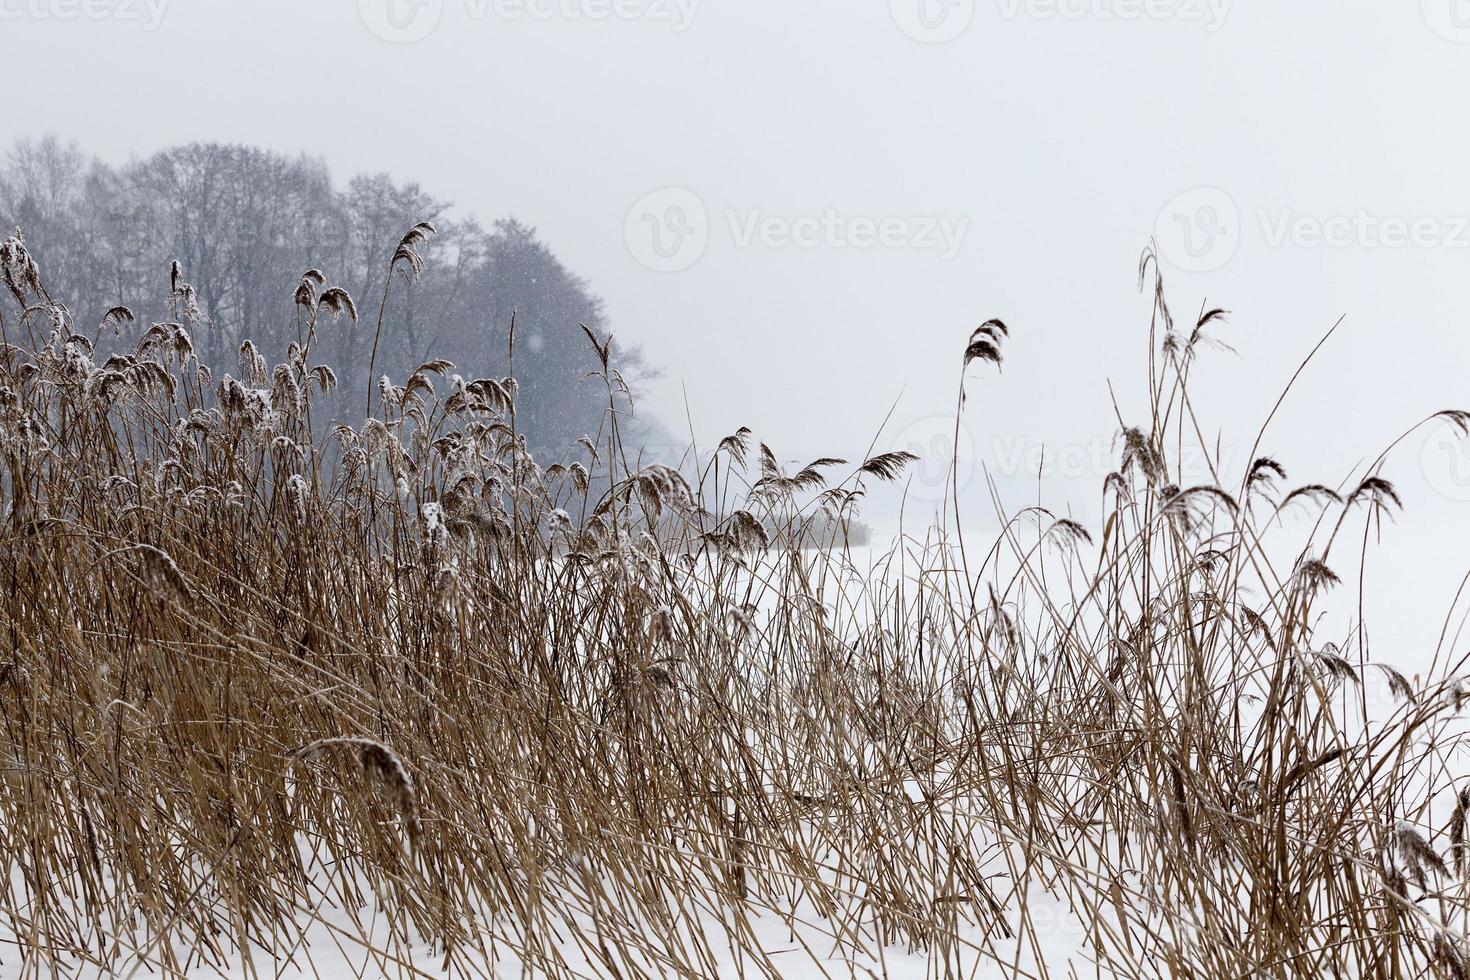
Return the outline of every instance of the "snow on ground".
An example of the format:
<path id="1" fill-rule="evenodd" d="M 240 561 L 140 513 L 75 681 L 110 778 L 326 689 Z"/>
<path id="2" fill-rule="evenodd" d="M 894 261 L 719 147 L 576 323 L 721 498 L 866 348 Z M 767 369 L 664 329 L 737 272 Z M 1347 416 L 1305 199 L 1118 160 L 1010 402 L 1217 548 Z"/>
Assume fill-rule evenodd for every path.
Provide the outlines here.
<path id="1" fill-rule="evenodd" d="M 963 931 L 948 956 L 894 945 L 871 951 L 855 951 L 851 943 L 839 944 L 820 926 L 810 908 L 799 909 L 794 930 L 785 916 L 770 912 L 749 919 L 754 943 L 782 977 L 800 980 L 853 977 L 916 980 L 933 977 L 996 978 L 1067 975 L 1069 964 L 1081 974 L 1090 973 L 1081 925 L 1057 898 L 1038 892 L 1027 899 L 1032 930 L 1042 941 L 1043 973 L 1029 944 L 992 940 L 987 956 L 980 951 L 988 942 L 977 928 Z M 250 949 L 248 963 L 237 951 L 225 964 L 191 963 L 184 974 L 191 978 L 318 977 L 327 980 L 380 977 L 481 978 L 485 980 L 527 976 L 516 953 L 519 943 L 505 934 L 484 935 L 481 950 L 461 950 L 449 962 L 443 949 L 425 941 L 407 948 L 387 943 L 384 912 L 371 906 L 355 914 L 322 904 L 302 937 L 273 950 Z M 112 972 L 72 957 L 48 964 L 18 948 L 12 935 L 0 933 L 0 980 L 56 976 L 89 980 L 107 977 L 150 977 L 162 975 L 160 950 L 152 949 L 125 954 Z M 731 938 L 730 922 L 705 910 L 700 924 L 712 958 L 700 961 L 697 975 L 721 978 L 766 977 L 767 969 Z M 581 945 L 594 933 L 589 919 L 553 930 L 573 976 L 612 977 L 607 969 L 589 960 Z M 677 974 L 644 957 L 631 953 L 630 960 L 651 976 Z M 1020 935 L 1018 915 L 1007 915 L 1012 934 Z M 176 950 L 181 963 L 189 958 L 187 950 Z"/>

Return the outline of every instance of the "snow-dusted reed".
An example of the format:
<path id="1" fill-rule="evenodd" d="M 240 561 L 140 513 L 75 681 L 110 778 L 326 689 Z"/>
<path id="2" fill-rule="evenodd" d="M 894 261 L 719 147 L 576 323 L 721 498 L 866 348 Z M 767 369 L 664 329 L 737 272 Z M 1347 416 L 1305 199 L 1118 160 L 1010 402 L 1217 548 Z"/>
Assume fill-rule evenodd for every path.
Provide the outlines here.
<path id="1" fill-rule="evenodd" d="M 320 331 L 361 330 L 356 303 L 312 269 L 293 293 L 299 336 L 276 366 L 247 344 L 234 376 L 201 363 L 190 335 L 209 328 L 180 268 L 169 286 L 177 321 L 141 328 L 120 308 L 91 332 L 47 297 L 36 262 L 17 238 L 0 248 L 5 348 L 0 360 L 6 659 L 0 660 L 0 842 L 11 886 L 0 894 L 4 968 L 30 975 L 333 972 L 475 976 L 1066 976 L 1071 971 L 1122 976 L 1463 976 L 1467 817 L 1456 718 L 1465 704 L 1462 639 L 1448 628 L 1432 664 L 1412 676 L 1375 657 L 1357 618 L 1354 568 L 1376 522 L 1398 506 L 1386 453 L 1342 486 L 1288 484 L 1285 466 L 1263 453 L 1205 486 L 1176 486 L 1181 446 L 1200 454 L 1186 381 L 1221 312 L 1176 332 L 1155 275 L 1148 418 L 1126 421 L 1096 528 L 1037 509 L 1001 517 L 994 536 L 961 535 L 953 499 L 942 523 L 862 562 L 844 534 L 866 485 L 901 478 L 911 456 L 818 460 L 792 474 L 743 429 L 697 470 L 628 466 L 618 421 L 625 394 L 608 339 L 588 334 L 591 368 L 608 395 L 608 423 L 551 464 L 532 457 L 518 428 L 516 378 L 473 379 L 443 360 L 351 393 L 312 354 Z M 1007 327 L 990 320 L 956 350 L 966 370 L 999 362 Z M 412 278 L 427 225 L 400 241 L 390 268 Z"/>

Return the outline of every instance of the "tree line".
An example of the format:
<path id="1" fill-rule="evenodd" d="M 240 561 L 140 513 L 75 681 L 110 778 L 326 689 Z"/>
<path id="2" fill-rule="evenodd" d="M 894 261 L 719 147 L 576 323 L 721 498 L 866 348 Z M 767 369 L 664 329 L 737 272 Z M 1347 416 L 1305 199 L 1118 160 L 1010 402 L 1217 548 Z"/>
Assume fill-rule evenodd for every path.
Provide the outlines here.
<path id="1" fill-rule="evenodd" d="M 510 217 L 484 227 L 472 217 L 451 217 L 449 202 L 384 174 L 358 175 L 339 188 L 320 159 L 231 144 L 191 142 L 114 167 L 54 137 L 16 143 L 0 168 L 0 227 L 20 230 L 55 299 L 65 303 L 78 330 L 89 332 L 109 308 L 127 306 L 142 324 L 171 318 L 169 287 L 174 261 L 197 295 L 199 326 L 192 340 L 205 363 L 223 364 L 247 338 L 272 360 L 281 360 L 297 334 L 292 295 L 304 272 L 315 268 L 356 300 L 362 322 L 326 331 L 317 339 L 346 391 L 363 392 L 368 384 L 369 353 L 390 259 L 400 236 L 417 222 L 432 221 L 437 233 L 420 249 L 425 264 L 417 281 L 388 290 L 375 372 L 398 382 L 430 358 L 449 358 L 466 378 L 510 374 L 510 326 L 515 314 L 514 372 L 519 385 L 518 423 L 534 447 L 558 453 L 604 424 L 607 391 L 582 382 L 596 359 L 579 323 L 601 338 L 608 333 L 604 303 L 524 224 Z M 617 360 L 631 383 L 648 373 L 638 350 L 621 350 Z"/>

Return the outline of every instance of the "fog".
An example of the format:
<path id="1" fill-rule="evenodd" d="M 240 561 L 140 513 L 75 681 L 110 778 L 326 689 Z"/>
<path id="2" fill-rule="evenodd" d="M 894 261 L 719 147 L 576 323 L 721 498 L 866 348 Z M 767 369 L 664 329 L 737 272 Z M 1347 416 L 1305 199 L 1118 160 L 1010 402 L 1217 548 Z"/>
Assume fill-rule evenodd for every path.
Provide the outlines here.
<path id="1" fill-rule="evenodd" d="M 1178 976 L 1470 976 L 1470 726 L 1470 192 L 1470 0 L 0 0 L 0 505 L 0 755 L 1 979 L 33 975 L 596 976 L 1141 976 L 1167 965 Z"/>
<path id="2" fill-rule="evenodd" d="M 820 0 L 799 4 L 762 0 L 380 0 L 231 4 L 186 0 L 0 0 L 12 94 L 0 133 L 7 143 L 52 132 L 115 164 L 184 141 L 236 142 L 322 157 L 336 178 L 382 170 L 454 202 L 454 215 L 521 219 L 607 302 L 607 326 L 663 373 L 642 389 L 639 409 L 705 446 L 747 424 L 785 460 L 948 443 L 966 336 L 982 320 L 1000 316 L 1012 329 L 1003 373 L 971 371 L 961 450 L 966 500 L 987 506 L 986 472 L 1010 497 L 1085 511 L 1114 459 L 1119 422 L 1144 414 L 1149 296 L 1137 290 L 1139 256 L 1156 236 L 1170 304 L 1181 322 L 1217 305 L 1231 314 L 1195 371 L 1195 403 L 1237 474 L 1258 429 L 1299 364 L 1339 317 L 1345 322 L 1297 382 L 1262 444 L 1298 477 L 1332 484 L 1428 413 L 1464 403 L 1470 217 L 1462 102 L 1470 71 L 1470 30 L 1457 5 L 1199 0 Z M 1422 521 L 1461 521 L 1470 492 L 1470 458 L 1428 429 L 1403 446 L 1386 470 Z M 927 459 L 910 492 L 937 498 L 947 461 Z"/>

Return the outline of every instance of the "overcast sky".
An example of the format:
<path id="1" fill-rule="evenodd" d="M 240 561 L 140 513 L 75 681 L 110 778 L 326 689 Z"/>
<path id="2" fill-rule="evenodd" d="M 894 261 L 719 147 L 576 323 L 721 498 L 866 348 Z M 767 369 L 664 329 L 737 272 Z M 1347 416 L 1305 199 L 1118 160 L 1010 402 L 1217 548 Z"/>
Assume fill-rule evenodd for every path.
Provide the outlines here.
<path id="1" fill-rule="evenodd" d="M 1004 374 L 973 370 L 965 451 L 1002 478 L 1023 479 L 1043 444 L 1092 498 L 1115 430 L 1108 381 L 1128 422 L 1142 421 L 1148 301 L 1135 290 L 1139 252 L 1158 234 L 1174 310 L 1187 321 L 1206 303 L 1233 311 L 1219 335 L 1240 353 L 1208 353 L 1198 369 L 1197 403 L 1236 468 L 1295 365 L 1340 316 L 1347 322 L 1310 370 L 1265 443 L 1300 480 L 1334 483 L 1418 418 L 1445 406 L 1470 406 L 1470 134 L 1463 109 L 1470 84 L 1470 4 L 1449 0 L 800 0 L 0 0 L 0 35 L 10 91 L 0 137 L 60 135 L 113 162 L 189 140 L 235 141 L 323 156 L 338 179 L 382 169 L 487 220 L 516 214 L 607 300 L 613 330 L 665 369 L 644 403 L 683 432 L 686 403 L 702 443 L 748 424 L 784 458 L 860 454 L 897 403 L 879 449 L 933 444 L 953 409 L 964 340 L 981 320 L 1001 316 L 1012 328 Z M 1413 508 L 1454 521 L 1470 506 L 1470 456 L 1419 439 L 1389 469 Z"/>

